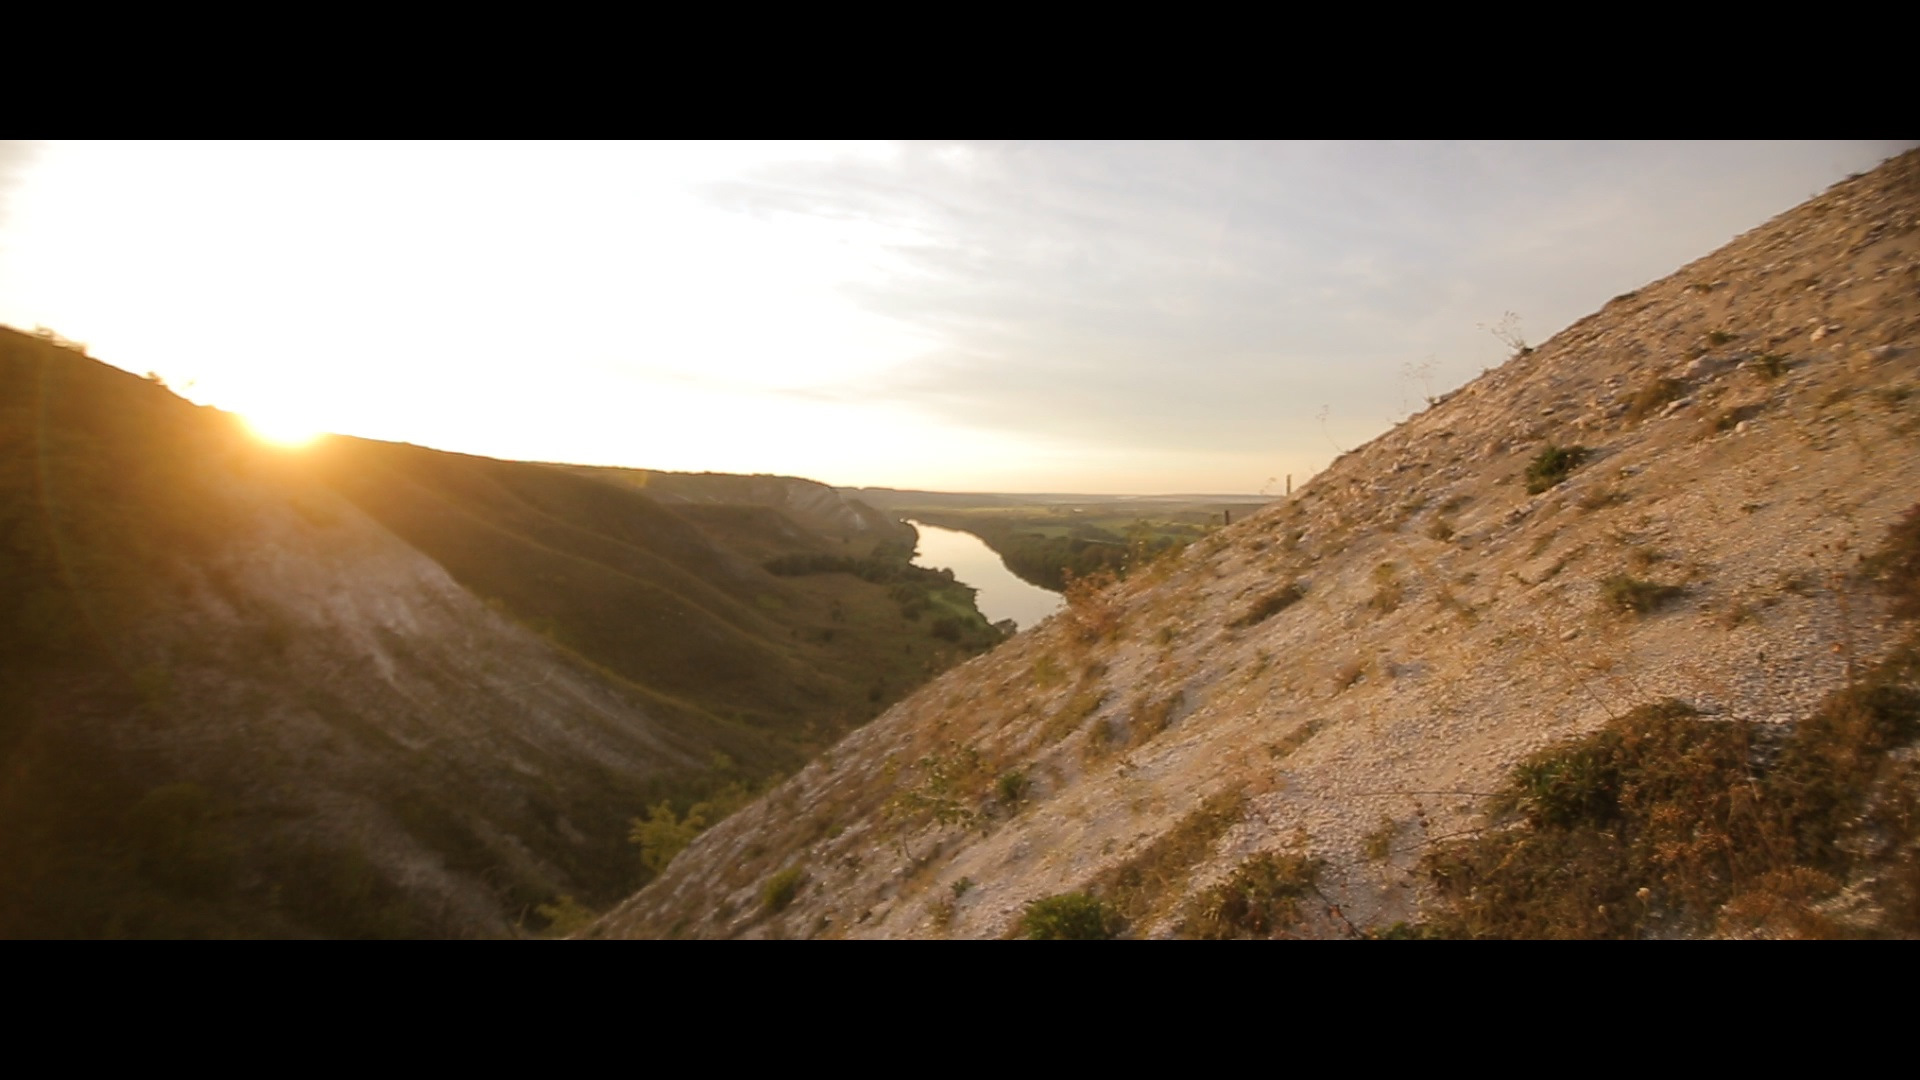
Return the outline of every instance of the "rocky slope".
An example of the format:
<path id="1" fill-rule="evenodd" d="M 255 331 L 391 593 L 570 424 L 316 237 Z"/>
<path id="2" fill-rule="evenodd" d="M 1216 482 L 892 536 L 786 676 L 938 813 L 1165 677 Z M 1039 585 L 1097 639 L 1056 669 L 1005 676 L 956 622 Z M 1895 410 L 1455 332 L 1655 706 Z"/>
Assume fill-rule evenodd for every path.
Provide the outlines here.
<path id="1" fill-rule="evenodd" d="M 1858 579 L 1859 559 L 1920 496 L 1920 152 L 1843 183 L 1528 349 L 1334 464 L 1296 494 L 943 676 L 849 737 L 758 803 L 715 827 L 587 936 L 1006 936 L 1039 898 L 1087 890 L 1125 906 L 1130 935 L 1170 936 L 1194 901 L 1261 853 L 1320 861 L 1313 912 L 1287 932 L 1343 936 L 1424 918 L 1436 895 L 1419 859 L 1442 837 L 1474 833 L 1516 762 L 1652 703 L 1674 698 L 1711 717 L 1789 726 L 1887 650 L 1902 632 L 1881 596 Z"/>

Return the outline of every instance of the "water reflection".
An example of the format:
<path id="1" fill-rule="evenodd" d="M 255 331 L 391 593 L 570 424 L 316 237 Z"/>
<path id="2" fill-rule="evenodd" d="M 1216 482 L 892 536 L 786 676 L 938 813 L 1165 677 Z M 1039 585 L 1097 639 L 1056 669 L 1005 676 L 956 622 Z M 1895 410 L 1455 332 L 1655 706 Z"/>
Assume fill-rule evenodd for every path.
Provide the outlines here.
<path id="1" fill-rule="evenodd" d="M 1024 581 L 1008 570 L 1002 559 L 978 538 L 969 533 L 908 520 L 919 532 L 920 537 L 913 563 L 922 567 L 951 569 L 957 580 L 978 590 L 977 606 L 991 623 L 1011 618 L 1023 629 L 1034 625 L 1062 607 L 1064 602 L 1060 595 Z"/>

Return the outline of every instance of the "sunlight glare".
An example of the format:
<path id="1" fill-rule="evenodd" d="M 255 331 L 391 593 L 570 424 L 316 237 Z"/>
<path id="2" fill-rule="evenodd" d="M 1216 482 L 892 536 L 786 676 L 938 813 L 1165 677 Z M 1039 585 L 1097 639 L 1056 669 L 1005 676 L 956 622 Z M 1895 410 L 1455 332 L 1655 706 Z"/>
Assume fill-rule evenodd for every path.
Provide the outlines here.
<path id="1" fill-rule="evenodd" d="M 312 443 L 325 433 L 318 425 L 309 420 L 287 412 L 274 410 L 250 410 L 242 414 L 248 427 L 262 440 L 274 445 L 290 449 L 300 448 Z"/>

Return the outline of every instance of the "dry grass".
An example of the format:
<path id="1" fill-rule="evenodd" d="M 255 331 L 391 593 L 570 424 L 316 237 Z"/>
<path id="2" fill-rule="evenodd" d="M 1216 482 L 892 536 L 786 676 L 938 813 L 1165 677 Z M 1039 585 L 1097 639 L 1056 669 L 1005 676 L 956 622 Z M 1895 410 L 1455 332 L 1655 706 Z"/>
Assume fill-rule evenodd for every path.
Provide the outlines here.
<path id="1" fill-rule="evenodd" d="M 1245 629 L 1268 619 L 1300 601 L 1305 595 L 1305 587 L 1299 582 L 1294 582 L 1263 596 L 1248 609 L 1228 624 L 1232 629 Z"/>
<path id="2" fill-rule="evenodd" d="M 1092 890 L 1106 901 L 1130 926 L 1144 926 L 1165 912 L 1167 905 L 1181 894 L 1195 866 L 1204 860 L 1220 837 L 1243 816 L 1245 799 L 1242 792 L 1236 789 L 1216 793 L 1130 859 L 1096 878 Z"/>

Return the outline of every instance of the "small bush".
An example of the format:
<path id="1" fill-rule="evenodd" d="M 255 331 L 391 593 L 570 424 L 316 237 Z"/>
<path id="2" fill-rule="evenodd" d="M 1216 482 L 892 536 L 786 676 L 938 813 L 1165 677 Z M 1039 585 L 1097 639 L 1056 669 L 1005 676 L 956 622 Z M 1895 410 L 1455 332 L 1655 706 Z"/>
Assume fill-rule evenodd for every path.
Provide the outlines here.
<path id="1" fill-rule="evenodd" d="M 1119 916 L 1091 893 L 1083 891 L 1052 896 L 1028 902 L 1017 927 L 1018 936 L 1030 940 L 1108 940 L 1116 938 L 1124 928 Z"/>
<path id="2" fill-rule="evenodd" d="M 995 784 L 995 792 L 1000 804 L 1009 808 L 1017 806 L 1025 797 L 1030 787 L 1030 782 L 1024 771 L 1014 770 L 1000 774 Z"/>
<path id="3" fill-rule="evenodd" d="M 1736 335 L 1728 331 L 1716 329 L 1706 335 L 1709 344 L 1717 347 L 1728 343 L 1734 340 Z"/>
<path id="4" fill-rule="evenodd" d="M 1765 381 L 1771 381 L 1785 374 L 1789 369 L 1789 363 L 1785 357 L 1777 353 L 1767 352 L 1749 361 L 1747 366 L 1753 371 L 1755 375 Z"/>
<path id="5" fill-rule="evenodd" d="M 1685 591 L 1682 587 L 1656 583 L 1622 574 L 1610 577 L 1602 583 L 1603 598 L 1607 606 L 1618 612 L 1644 615 L 1652 612 L 1683 595 Z"/>
<path id="6" fill-rule="evenodd" d="M 1325 865 L 1322 860 L 1302 855 L 1263 853 L 1244 861 L 1227 881 L 1203 893 L 1191 903 L 1181 929 L 1181 936 L 1209 940 L 1270 937 L 1300 920 L 1300 900 L 1314 892 L 1316 879 Z"/>
<path id="7" fill-rule="evenodd" d="M 1229 623 L 1230 628 L 1243 629 L 1257 624 L 1275 615 L 1296 603 L 1304 597 L 1305 591 L 1300 582 L 1295 582 L 1259 599 L 1244 613 Z"/>
<path id="8" fill-rule="evenodd" d="M 1456 534 L 1456 525 L 1447 518 L 1439 517 L 1431 523 L 1427 532 L 1428 537 L 1436 541 L 1445 542 L 1452 540 Z"/>
<path id="9" fill-rule="evenodd" d="M 792 902 L 805 879 L 805 870 L 798 866 L 792 866 L 778 873 L 768 880 L 762 892 L 762 909 L 769 913 L 777 913 L 787 908 Z"/>
<path id="10" fill-rule="evenodd" d="M 1526 489 L 1529 494 L 1537 494 L 1561 483 L 1589 457 L 1589 451 L 1581 446 L 1562 447 L 1550 444 L 1537 455 L 1529 465 L 1526 472 Z"/>

